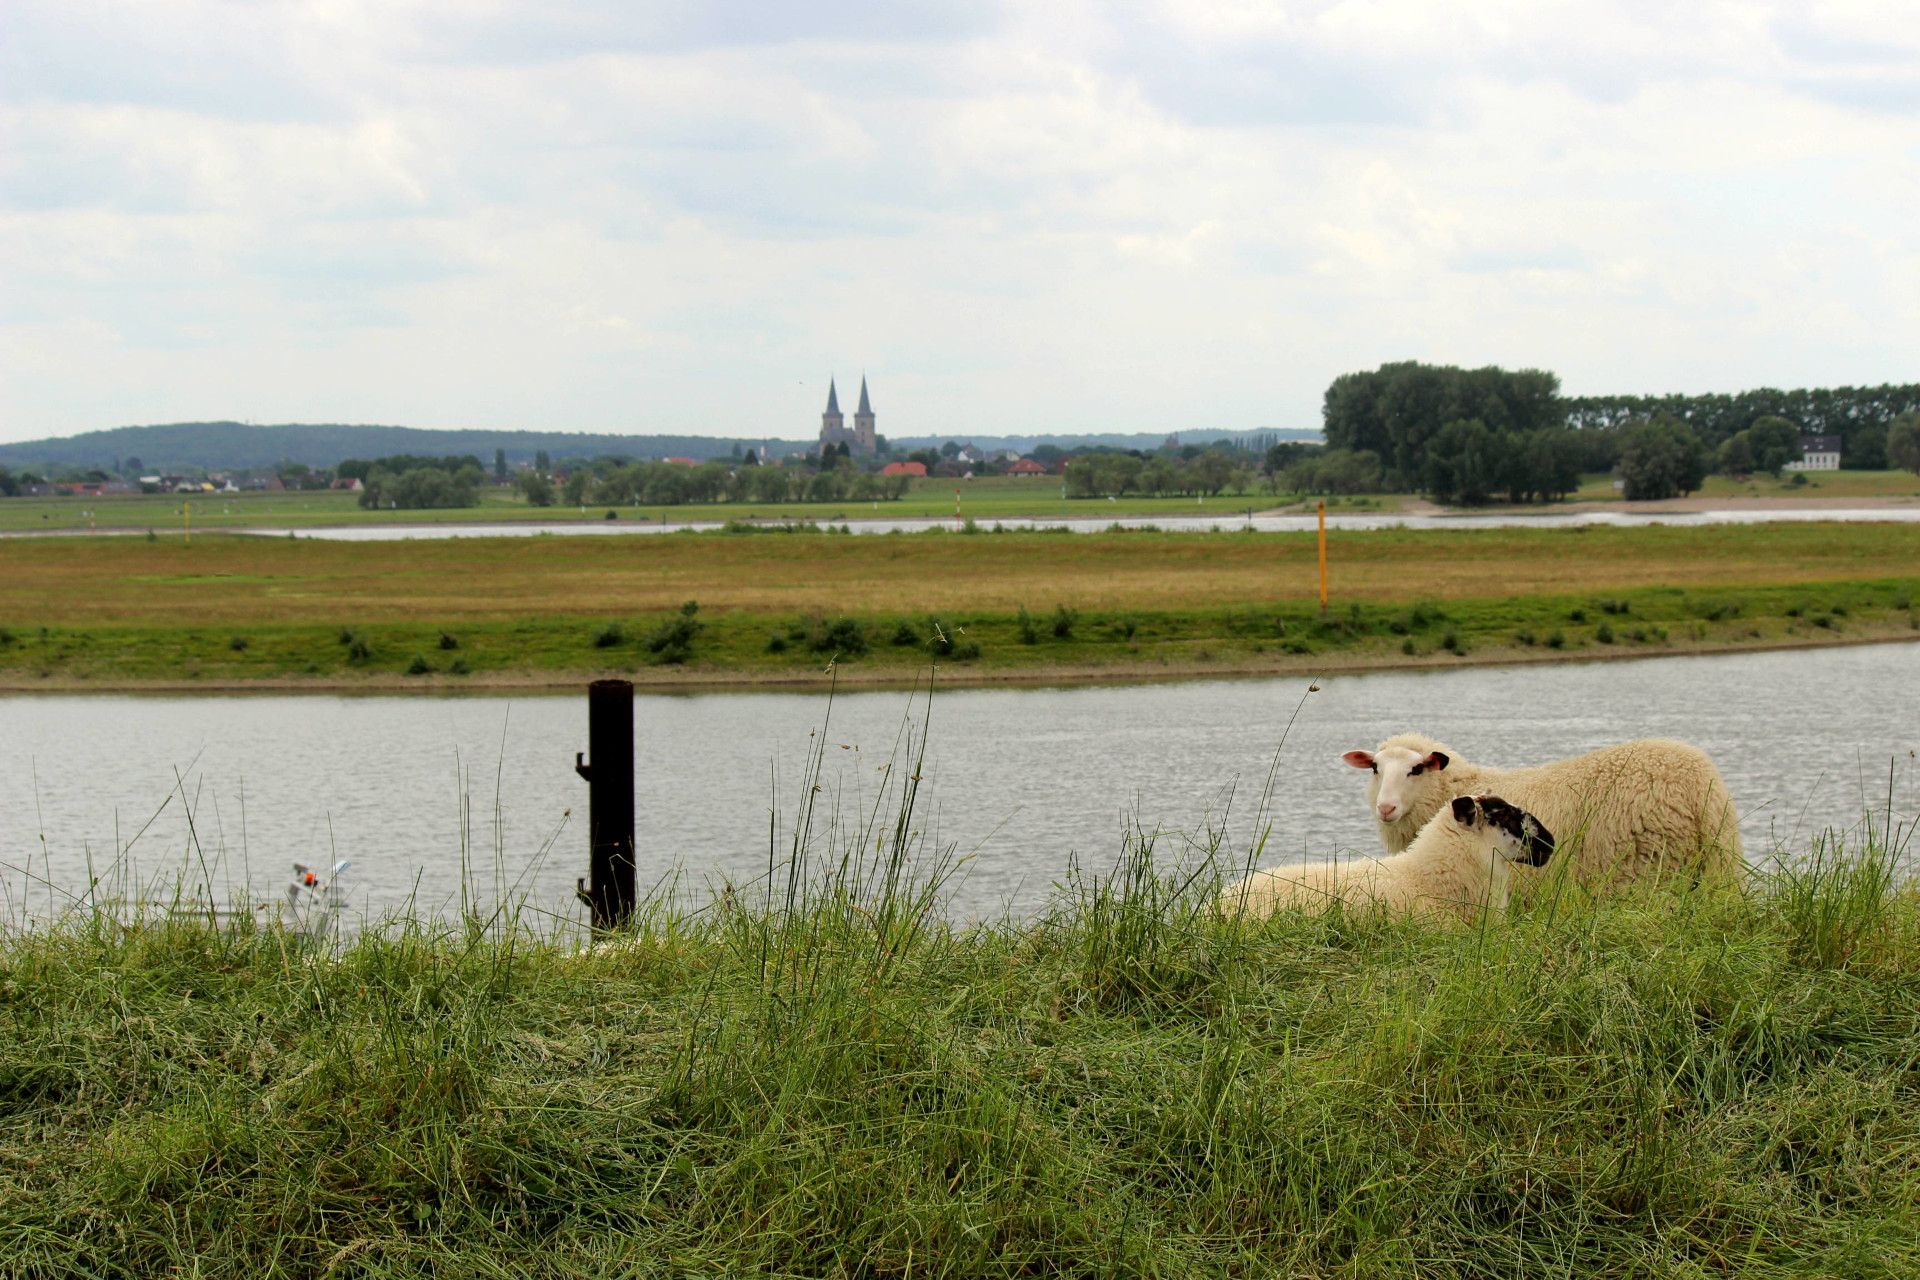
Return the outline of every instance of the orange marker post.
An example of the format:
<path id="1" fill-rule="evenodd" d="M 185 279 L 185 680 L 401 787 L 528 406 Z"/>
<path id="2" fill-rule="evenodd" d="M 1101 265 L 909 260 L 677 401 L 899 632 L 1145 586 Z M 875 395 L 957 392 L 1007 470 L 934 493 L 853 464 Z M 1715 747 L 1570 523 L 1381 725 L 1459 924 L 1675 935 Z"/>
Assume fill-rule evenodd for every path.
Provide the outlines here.
<path id="1" fill-rule="evenodd" d="M 1320 609 L 1324 615 L 1328 605 L 1328 583 L 1325 503 L 1322 499 L 1318 504 L 1318 545 Z"/>

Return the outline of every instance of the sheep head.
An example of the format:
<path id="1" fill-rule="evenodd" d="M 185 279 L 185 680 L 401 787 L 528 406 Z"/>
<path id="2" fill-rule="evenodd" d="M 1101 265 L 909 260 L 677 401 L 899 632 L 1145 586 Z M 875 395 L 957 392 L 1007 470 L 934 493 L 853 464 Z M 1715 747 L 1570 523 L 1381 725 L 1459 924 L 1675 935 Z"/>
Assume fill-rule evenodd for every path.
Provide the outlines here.
<path id="1" fill-rule="evenodd" d="M 1385 740 L 1375 752 L 1357 750 L 1346 752 L 1342 758 L 1349 766 L 1371 770 L 1367 790 L 1369 806 L 1378 822 L 1395 836 L 1389 847 L 1404 847 L 1427 821 L 1434 817 L 1447 797 L 1447 790 L 1440 776 L 1453 760 L 1450 752 L 1442 744 L 1415 734 L 1404 734 Z"/>
<path id="2" fill-rule="evenodd" d="M 1555 850 L 1555 836 L 1534 815 L 1492 794 L 1455 797 L 1451 803 L 1452 816 L 1461 827 L 1486 832 L 1492 839 L 1495 851 L 1508 861 L 1535 867 L 1543 866 Z"/>

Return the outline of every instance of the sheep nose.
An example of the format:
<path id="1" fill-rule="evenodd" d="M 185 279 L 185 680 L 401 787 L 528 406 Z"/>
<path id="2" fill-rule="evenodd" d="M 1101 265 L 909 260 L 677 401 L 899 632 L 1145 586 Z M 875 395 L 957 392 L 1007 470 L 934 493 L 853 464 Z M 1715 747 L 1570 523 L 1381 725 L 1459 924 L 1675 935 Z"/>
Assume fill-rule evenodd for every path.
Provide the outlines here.
<path id="1" fill-rule="evenodd" d="M 1393 821 L 1398 811 L 1397 805 L 1386 804 L 1381 804 L 1376 808 L 1382 821 Z"/>

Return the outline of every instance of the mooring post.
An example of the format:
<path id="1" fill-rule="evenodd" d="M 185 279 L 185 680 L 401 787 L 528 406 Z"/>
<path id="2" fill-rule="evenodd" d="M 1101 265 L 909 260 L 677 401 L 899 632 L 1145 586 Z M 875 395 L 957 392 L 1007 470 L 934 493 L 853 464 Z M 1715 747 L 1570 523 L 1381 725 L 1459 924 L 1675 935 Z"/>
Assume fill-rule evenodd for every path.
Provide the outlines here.
<path id="1" fill-rule="evenodd" d="M 596 934 L 620 927 L 630 919 L 636 903 L 633 685 L 625 680 L 593 681 L 588 688 L 589 762 L 577 752 L 575 770 L 589 785 L 590 810 L 589 817 L 590 867 L 588 879 L 577 883 L 578 896 L 590 907 L 591 927 Z"/>

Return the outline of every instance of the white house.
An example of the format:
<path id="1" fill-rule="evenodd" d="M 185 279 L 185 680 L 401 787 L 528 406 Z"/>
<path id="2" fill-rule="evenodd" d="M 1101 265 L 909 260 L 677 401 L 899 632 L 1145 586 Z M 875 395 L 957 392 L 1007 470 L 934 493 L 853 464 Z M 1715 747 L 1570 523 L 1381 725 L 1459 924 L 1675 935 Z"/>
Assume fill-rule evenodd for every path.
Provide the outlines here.
<path id="1" fill-rule="evenodd" d="M 1803 456 L 1801 460 L 1785 464 L 1784 469 L 1792 471 L 1836 470 L 1840 467 L 1842 439 L 1837 435 L 1803 435 L 1801 441 Z"/>

